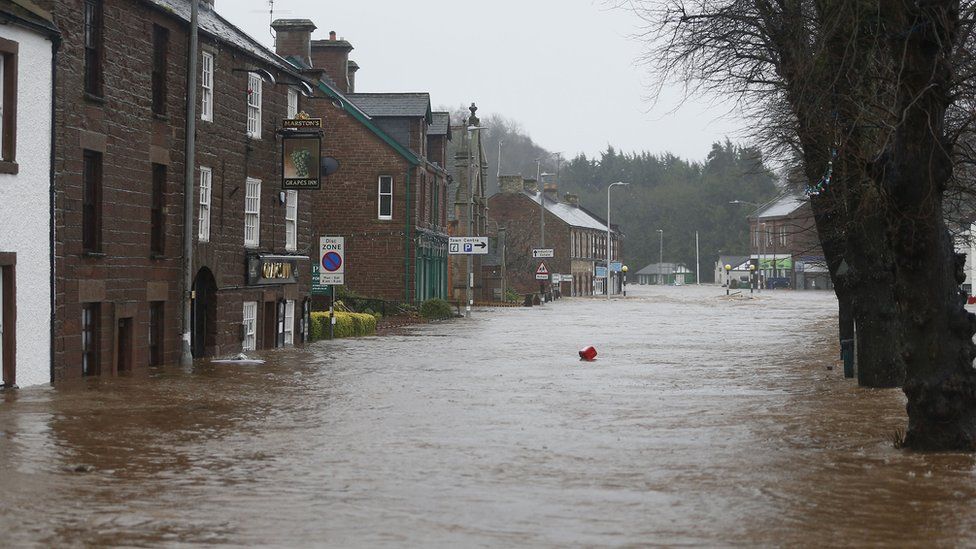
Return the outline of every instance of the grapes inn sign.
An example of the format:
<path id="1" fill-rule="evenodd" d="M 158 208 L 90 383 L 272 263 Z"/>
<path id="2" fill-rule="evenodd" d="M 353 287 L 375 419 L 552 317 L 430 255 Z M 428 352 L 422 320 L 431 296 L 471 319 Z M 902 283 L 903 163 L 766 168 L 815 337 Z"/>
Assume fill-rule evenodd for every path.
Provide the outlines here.
<path id="1" fill-rule="evenodd" d="M 321 156 L 322 118 L 310 118 L 303 112 L 293 119 L 283 119 L 281 132 L 282 138 L 282 189 L 289 190 L 318 190 L 321 186 Z"/>

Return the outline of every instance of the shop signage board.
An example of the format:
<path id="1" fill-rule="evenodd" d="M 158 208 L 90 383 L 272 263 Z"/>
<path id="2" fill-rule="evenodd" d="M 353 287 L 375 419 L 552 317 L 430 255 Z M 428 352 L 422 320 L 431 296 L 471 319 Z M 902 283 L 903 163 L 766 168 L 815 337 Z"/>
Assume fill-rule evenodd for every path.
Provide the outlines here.
<path id="1" fill-rule="evenodd" d="M 610 263 L 610 271 L 613 272 L 620 272 L 622 269 L 622 262 L 616 261 Z"/>
<path id="2" fill-rule="evenodd" d="M 607 268 L 604 266 L 597 266 L 595 269 L 595 278 L 607 278 Z"/>
<path id="3" fill-rule="evenodd" d="M 321 176 L 320 172 L 321 160 L 322 118 L 310 118 L 303 112 L 294 119 L 285 119 L 281 122 L 284 130 L 280 132 L 282 136 L 282 188 L 286 190 L 317 190 L 321 188 Z"/>
<path id="4" fill-rule="evenodd" d="M 344 270 L 345 266 L 344 257 L 344 237 L 334 236 L 322 236 L 320 239 L 320 252 L 318 264 L 319 268 L 319 281 L 320 285 L 344 285 Z"/>
<path id="5" fill-rule="evenodd" d="M 264 254 L 249 254 L 247 258 L 247 285 L 253 285 L 293 284 L 297 283 L 298 257 Z"/>

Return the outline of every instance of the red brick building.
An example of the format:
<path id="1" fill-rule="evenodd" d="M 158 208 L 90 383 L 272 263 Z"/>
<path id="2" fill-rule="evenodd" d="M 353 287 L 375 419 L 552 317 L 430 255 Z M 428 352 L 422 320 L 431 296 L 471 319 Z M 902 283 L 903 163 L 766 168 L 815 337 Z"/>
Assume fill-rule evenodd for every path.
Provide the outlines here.
<path id="1" fill-rule="evenodd" d="M 524 181 L 521 176 L 502 176 L 499 181 L 501 190 L 487 199 L 491 216 L 507 234 L 506 250 L 508 286 L 520 293 L 540 292 L 540 282 L 534 277 L 540 263 L 545 263 L 550 273 L 571 275 L 571 281 L 562 282 L 559 289 L 562 295 L 581 296 L 603 291 L 602 280 L 595 280 L 596 266 L 606 266 L 607 236 L 606 222 L 579 205 L 577 197 L 568 194 L 560 202 L 555 184 L 549 184 L 541 193 L 534 181 Z M 552 248 L 555 256 L 549 259 L 532 259 L 531 249 L 539 247 L 541 202 L 544 206 L 546 248 Z M 610 249 L 612 261 L 619 261 L 622 253 L 622 234 L 615 225 L 611 233 Z"/>
<path id="2" fill-rule="evenodd" d="M 185 118 L 189 0 L 50 0 L 42 2 L 65 33 L 57 61 L 56 160 L 56 311 L 54 377 L 58 379 L 110 373 L 178 361 L 182 344 L 182 257 Z M 197 357 L 301 341 L 301 307 L 309 292 L 309 277 L 282 277 L 280 273 L 309 272 L 308 254 L 313 250 L 309 221 L 311 201 L 280 190 L 280 143 L 274 130 L 297 105 L 302 76 L 288 64 L 219 16 L 210 2 L 201 2 L 198 88 L 192 98 L 198 109 L 195 182 L 194 314 L 193 347 Z M 290 266 L 263 270 L 265 262 Z"/>
<path id="3" fill-rule="evenodd" d="M 311 40 L 315 25 L 307 19 L 276 20 L 273 25 L 277 33 L 277 52 L 317 84 L 316 116 L 323 116 L 326 136 L 322 153 L 338 160 L 340 169 L 324 181 L 322 190 L 313 196 L 313 233 L 318 236 L 341 236 L 345 238 L 345 286 L 366 297 L 410 301 L 446 296 L 446 189 L 448 176 L 443 166 L 449 132 L 441 115 L 432 113 L 428 93 L 397 93 L 371 94 L 355 93 L 355 75 L 359 67 L 347 58 L 353 46 L 332 32 L 327 40 Z"/>
<path id="4" fill-rule="evenodd" d="M 832 287 L 809 202 L 805 197 L 791 193 L 787 193 L 761 206 L 749 217 L 751 240 L 751 262 L 757 266 L 760 279 L 766 288 L 765 280 L 778 279 L 780 285 L 785 280 L 792 289 L 828 289 Z"/>

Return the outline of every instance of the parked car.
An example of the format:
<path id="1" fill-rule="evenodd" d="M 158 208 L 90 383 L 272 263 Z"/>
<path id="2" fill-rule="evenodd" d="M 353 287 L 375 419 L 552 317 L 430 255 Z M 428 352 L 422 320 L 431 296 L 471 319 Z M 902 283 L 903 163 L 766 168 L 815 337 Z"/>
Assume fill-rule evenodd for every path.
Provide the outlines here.
<path id="1" fill-rule="evenodd" d="M 766 289 L 772 289 L 783 288 L 787 289 L 791 287 L 791 283 L 790 278 L 786 277 L 769 277 L 766 281 Z"/>

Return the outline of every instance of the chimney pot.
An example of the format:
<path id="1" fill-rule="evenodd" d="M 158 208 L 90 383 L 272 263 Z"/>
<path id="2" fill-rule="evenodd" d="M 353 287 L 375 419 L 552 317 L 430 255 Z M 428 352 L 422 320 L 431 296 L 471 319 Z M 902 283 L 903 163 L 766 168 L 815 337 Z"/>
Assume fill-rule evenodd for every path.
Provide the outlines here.
<path id="1" fill-rule="evenodd" d="M 330 31 L 329 35 L 329 39 L 332 41 L 336 41 L 337 39 L 337 35 L 336 31 Z"/>

